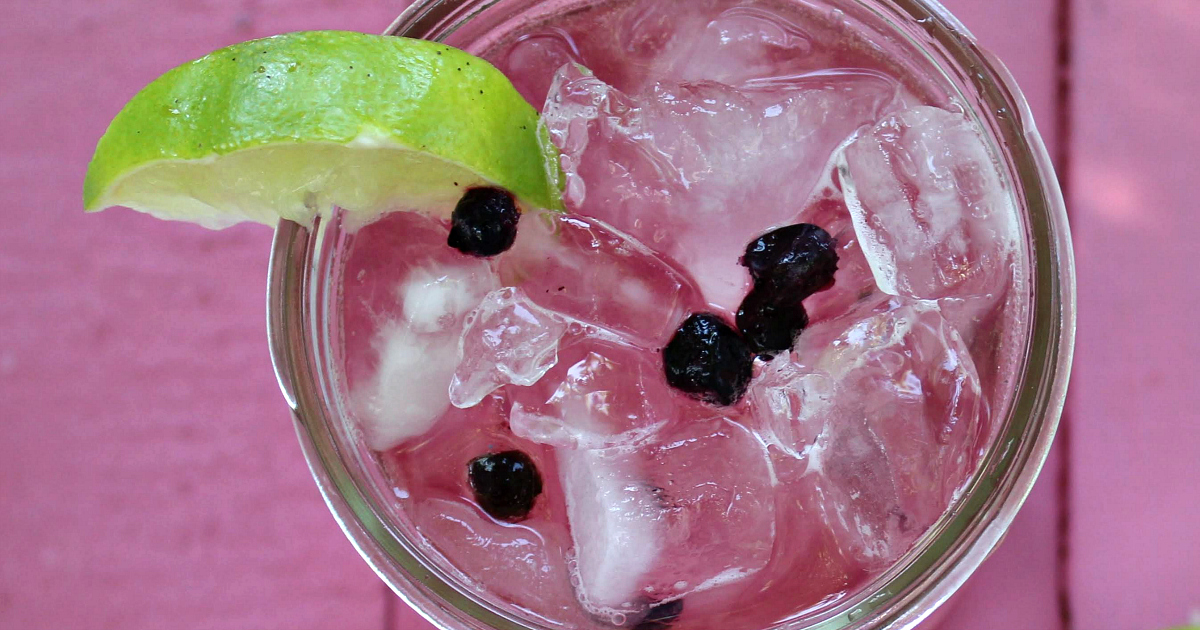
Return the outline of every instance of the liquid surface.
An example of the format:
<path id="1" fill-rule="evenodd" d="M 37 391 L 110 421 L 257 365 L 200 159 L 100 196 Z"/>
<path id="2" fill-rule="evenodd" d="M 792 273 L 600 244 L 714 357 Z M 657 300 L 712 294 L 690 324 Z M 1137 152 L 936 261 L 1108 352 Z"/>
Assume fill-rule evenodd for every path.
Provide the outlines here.
<path id="1" fill-rule="evenodd" d="M 808 8 L 719 0 L 617 3 L 518 32 L 487 54 L 542 113 L 542 123 L 560 152 L 568 215 L 525 209 L 513 248 L 492 259 L 471 258 L 446 247 L 449 225 L 414 212 L 394 212 L 354 234 L 342 283 L 344 357 L 351 409 L 395 488 L 397 508 L 426 554 L 469 588 L 547 626 L 752 630 L 836 603 L 894 564 L 952 504 L 996 433 L 993 411 L 1008 394 L 1003 350 L 1023 341 L 1012 337 L 1023 279 L 1016 208 L 975 127 L 950 103 L 916 95 L 914 84 L 836 20 L 815 20 Z M 733 406 L 716 406 L 687 397 L 666 384 L 660 352 L 678 325 L 693 312 L 714 312 L 729 321 L 752 281 L 738 260 L 747 243 L 772 228 L 799 222 L 818 224 L 835 238 L 840 261 L 834 285 L 803 301 L 811 322 L 790 352 L 756 362 L 748 393 Z M 528 517 L 515 523 L 489 517 L 473 499 L 467 463 L 480 455 L 513 450 L 529 455 L 545 486 Z"/>

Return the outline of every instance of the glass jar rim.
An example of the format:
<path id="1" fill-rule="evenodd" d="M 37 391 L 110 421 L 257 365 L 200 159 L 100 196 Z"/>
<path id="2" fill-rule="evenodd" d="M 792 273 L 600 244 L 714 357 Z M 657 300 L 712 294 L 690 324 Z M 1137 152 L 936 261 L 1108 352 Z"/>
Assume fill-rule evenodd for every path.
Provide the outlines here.
<path id="1" fill-rule="evenodd" d="M 1064 202 L 1046 148 L 1037 132 L 1028 105 L 1008 71 L 936 0 L 867 0 L 890 7 L 903 19 L 921 25 L 952 63 L 971 70 L 970 82 L 990 109 L 996 131 L 1010 158 L 1013 175 L 1022 196 L 1032 265 L 1029 335 L 1018 387 L 1002 430 L 953 513 L 939 521 L 938 532 L 903 564 L 873 582 L 871 587 L 833 607 L 827 617 L 806 629 L 912 628 L 953 594 L 999 543 L 1029 492 L 1047 456 L 1062 411 L 1072 357 L 1075 329 L 1075 280 L 1070 237 Z M 400 597 L 438 627 L 456 630 L 520 630 L 532 627 L 467 594 L 419 560 L 419 554 L 391 528 L 332 424 L 340 420 L 329 413 L 330 376 L 322 358 L 330 355 L 328 339 L 319 325 L 327 318 L 317 262 L 324 255 L 319 230 L 281 220 L 273 241 L 268 282 L 268 337 L 277 378 L 293 414 L 304 455 L 326 501 L 345 533 L 371 567 Z M 497 4 L 499 0 L 416 0 L 385 32 L 390 35 L 425 37 L 450 21 L 458 24 Z M 795 628 L 788 622 L 775 628 Z"/>

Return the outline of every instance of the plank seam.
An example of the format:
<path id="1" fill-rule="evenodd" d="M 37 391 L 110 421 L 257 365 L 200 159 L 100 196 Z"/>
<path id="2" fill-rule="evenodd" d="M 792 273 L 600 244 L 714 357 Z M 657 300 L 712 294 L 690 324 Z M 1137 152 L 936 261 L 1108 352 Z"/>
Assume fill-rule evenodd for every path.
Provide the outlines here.
<path id="1" fill-rule="evenodd" d="M 1056 108 L 1056 146 L 1054 154 L 1057 175 L 1070 218 L 1071 142 L 1072 120 L 1072 67 L 1073 59 L 1072 0 L 1056 0 L 1055 12 L 1056 66 L 1055 104 Z M 1056 595 L 1060 630 L 1074 630 L 1070 579 L 1072 470 L 1071 459 L 1071 397 L 1068 396 L 1058 431 L 1058 439 L 1061 455 L 1056 487 L 1057 503 Z"/>

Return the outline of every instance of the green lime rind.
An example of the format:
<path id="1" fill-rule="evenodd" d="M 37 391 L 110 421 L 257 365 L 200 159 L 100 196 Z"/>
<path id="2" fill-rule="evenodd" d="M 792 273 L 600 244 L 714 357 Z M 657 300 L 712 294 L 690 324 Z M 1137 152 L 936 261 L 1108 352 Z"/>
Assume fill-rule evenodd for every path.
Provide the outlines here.
<path id="1" fill-rule="evenodd" d="M 497 68 L 467 53 L 435 42 L 340 31 L 313 31 L 292 33 L 233 45 L 168 71 L 137 94 L 114 119 L 99 142 L 85 178 L 84 207 L 91 212 L 119 204 L 159 216 L 219 227 L 247 220 L 273 224 L 282 218 L 305 222 L 336 204 L 363 221 L 395 207 L 448 215 L 465 187 L 494 184 L 509 189 L 527 204 L 554 209 L 562 207 L 557 190 L 547 178 L 545 150 L 551 150 L 538 137 L 537 114 Z"/>

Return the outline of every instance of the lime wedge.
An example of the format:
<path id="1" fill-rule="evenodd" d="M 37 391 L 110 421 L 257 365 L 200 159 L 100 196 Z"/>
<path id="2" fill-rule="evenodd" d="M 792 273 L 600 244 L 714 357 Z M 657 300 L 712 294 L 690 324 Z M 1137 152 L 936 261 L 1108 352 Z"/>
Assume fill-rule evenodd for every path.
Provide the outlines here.
<path id="1" fill-rule="evenodd" d="M 389 209 L 413 209 L 447 217 L 467 187 L 489 184 L 506 188 L 527 204 L 556 209 L 561 204 L 545 173 L 547 144 L 538 141 L 537 114 L 498 69 L 458 49 L 428 41 L 336 31 L 296 32 L 234 45 L 168 71 L 137 94 L 114 119 L 97 146 L 84 181 L 84 207 L 91 212 L 119 204 L 165 218 L 221 227 L 248 220 L 274 225 L 281 217 L 304 223 L 335 205 L 362 223 Z"/>

